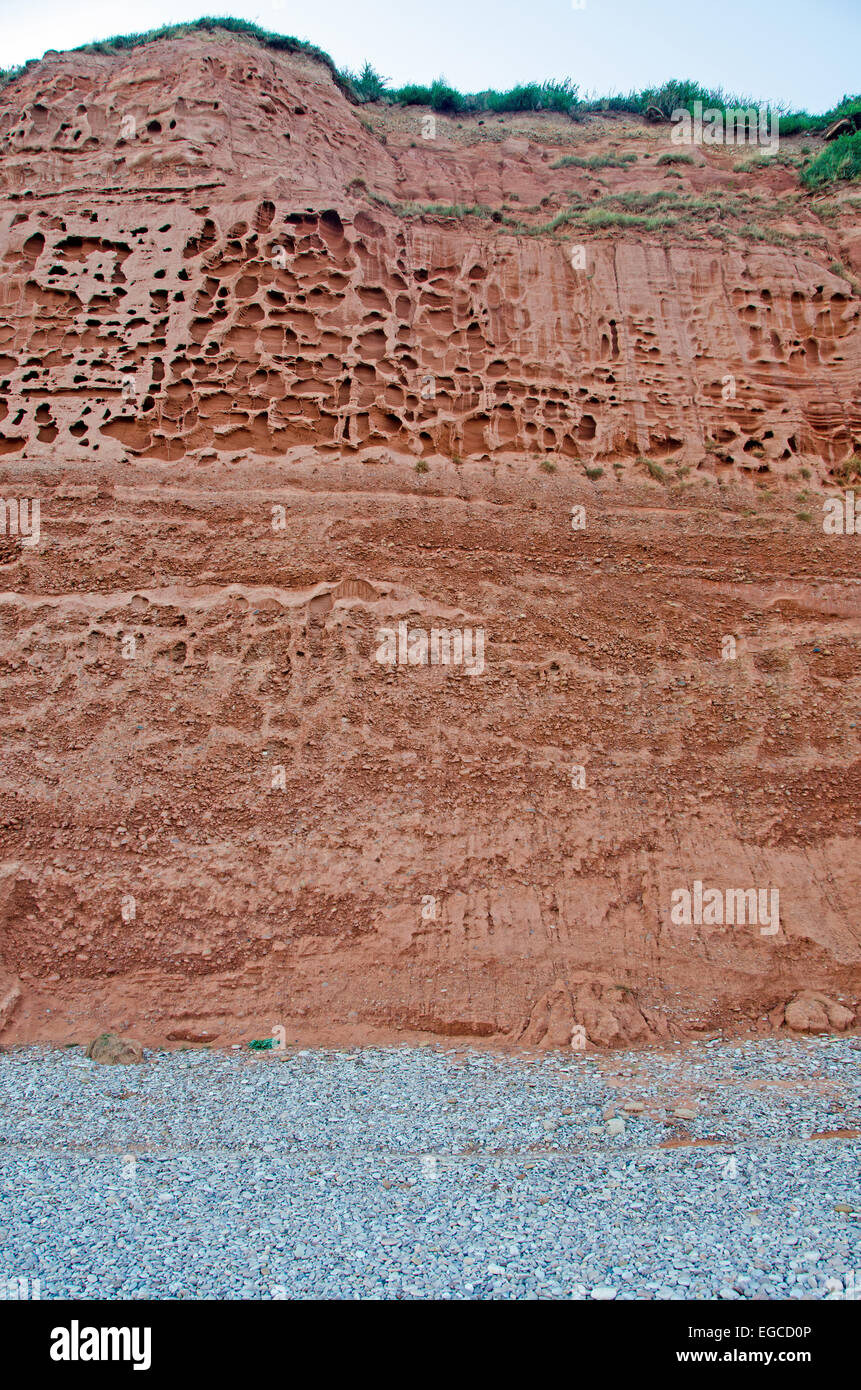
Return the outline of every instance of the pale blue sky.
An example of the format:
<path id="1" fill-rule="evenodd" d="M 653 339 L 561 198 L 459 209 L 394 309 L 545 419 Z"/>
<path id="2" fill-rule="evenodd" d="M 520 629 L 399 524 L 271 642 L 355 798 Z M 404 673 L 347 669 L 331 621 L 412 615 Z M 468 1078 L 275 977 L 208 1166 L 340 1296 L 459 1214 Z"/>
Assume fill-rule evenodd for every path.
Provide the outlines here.
<path id="1" fill-rule="evenodd" d="M 584 92 L 626 91 L 672 78 L 690 78 L 737 93 L 815 111 L 829 109 L 843 94 L 861 91 L 861 0 L 614 0 L 585 0 L 585 8 L 574 8 L 581 0 L 352 0 L 233 0 L 225 4 L 204 0 L 137 0 L 126 8 L 108 0 L 27 0 L 1 19 L 0 68 L 41 56 L 47 47 L 68 48 L 120 32 L 140 31 L 204 15 L 230 15 L 255 21 L 262 27 L 308 39 L 330 53 L 340 67 L 358 68 L 366 59 L 397 84 L 429 81 L 440 75 L 462 90 L 510 86 L 519 81 L 570 76 Z"/>

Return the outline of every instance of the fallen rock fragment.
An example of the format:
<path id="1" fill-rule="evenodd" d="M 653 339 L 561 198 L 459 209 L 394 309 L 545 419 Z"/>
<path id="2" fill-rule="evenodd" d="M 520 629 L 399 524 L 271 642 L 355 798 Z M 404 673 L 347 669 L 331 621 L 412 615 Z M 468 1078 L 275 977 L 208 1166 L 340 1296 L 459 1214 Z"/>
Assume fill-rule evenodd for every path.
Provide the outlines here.
<path id="1" fill-rule="evenodd" d="M 11 1020 L 21 1000 L 21 992 L 20 985 L 16 977 L 0 972 L 0 1034 Z"/>
<path id="2" fill-rule="evenodd" d="M 785 1023 L 794 1030 L 801 1032 L 822 1032 L 828 1030 L 828 1019 L 825 1009 L 819 1001 L 813 999 L 798 997 L 787 1004 L 785 1011 Z"/>
<path id="3" fill-rule="evenodd" d="M 787 1026 L 798 1032 L 814 1033 L 825 1032 L 830 1030 L 843 1031 L 853 1023 L 855 1017 L 854 1012 L 823 994 L 811 991 L 802 991 L 785 1006 L 785 1021 Z"/>
<path id="4" fill-rule="evenodd" d="M 698 1110 L 690 1106 L 677 1106 L 673 1112 L 674 1116 L 680 1119 L 687 1120 L 694 1120 L 698 1118 Z"/>
<path id="5" fill-rule="evenodd" d="M 102 1033 L 90 1042 L 86 1050 L 86 1056 L 95 1062 L 108 1065 L 129 1065 L 141 1063 L 144 1059 L 141 1045 L 133 1039 L 123 1038 L 113 1033 Z"/>

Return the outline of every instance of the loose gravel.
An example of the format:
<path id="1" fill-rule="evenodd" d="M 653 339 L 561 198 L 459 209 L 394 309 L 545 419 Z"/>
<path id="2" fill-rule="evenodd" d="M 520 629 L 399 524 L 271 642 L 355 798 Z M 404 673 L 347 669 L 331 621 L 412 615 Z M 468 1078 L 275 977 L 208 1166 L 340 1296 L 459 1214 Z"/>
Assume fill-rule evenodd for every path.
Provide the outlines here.
<path id="1" fill-rule="evenodd" d="M 861 1041 L 827 1036 L 819 1040 L 700 1044 L 663 1052 L 514 1056 L 465 1049 L 411 1048 L 269 1052 L 152 1051 L 141 1066 L 99 1067 L 77 1050 L 11 1049 L 0 1054 L 0 1278 L 38 1280 L 41 1298 L 345 1298 L 844 1299 L 861 1295 Z"/>

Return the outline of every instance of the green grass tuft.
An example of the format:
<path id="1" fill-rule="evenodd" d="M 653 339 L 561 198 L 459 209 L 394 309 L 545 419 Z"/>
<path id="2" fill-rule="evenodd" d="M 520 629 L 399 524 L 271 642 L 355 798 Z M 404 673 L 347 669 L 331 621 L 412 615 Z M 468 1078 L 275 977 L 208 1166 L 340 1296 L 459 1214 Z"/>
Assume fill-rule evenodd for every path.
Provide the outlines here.
<path id="1" fill-rule="evenodd" d="M 645 465 L 650 476 L 659 481 L 666 482 L 666 474 L 665 469 L 656 461 L 642 456 L 638 458 L 637 462 Z"/>
<path id="2" fill-rule="evenodd" d="M 861 130 L 851 134 L 845 135 L 827 144 L 802 172 L 801 179 L 807 188 L 817 188 L 824 185 L 861 178 Z"/>
<path id="3" fill-rule="evenodd" d="M 611 154 L 586 157 L 567 155 L 552 163 L 550 167 L 554 169 L 569 167 L 579 167 L 594 170 L 607 167 L 618 168 L 623 168 L 636 161 L 638 157 L 634 152 L 620 156 Z"/>

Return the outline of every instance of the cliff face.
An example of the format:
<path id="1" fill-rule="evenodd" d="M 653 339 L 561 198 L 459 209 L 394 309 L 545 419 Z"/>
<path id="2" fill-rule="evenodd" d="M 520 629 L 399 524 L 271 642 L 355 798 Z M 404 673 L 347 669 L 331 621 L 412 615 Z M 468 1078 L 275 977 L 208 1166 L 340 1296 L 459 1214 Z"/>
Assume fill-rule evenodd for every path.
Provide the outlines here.
<path id="1" fill-rule="evenodd" d="M 797 992 L 820 1026 L 847 1026 L 860 984 L 858 536 L 823 530 L 823 503 L 853 481 L 845 463 L 861 445 L 861 237 L 851 196 L 811 201 L 788 162 L 742 167 L 738 149 L 695 147 L 675 165 L 667 129 L 616 116 L 437 118 L 433 138 L 421 112 L 351 107 L 322 66 L 235 40 L 183 38 L 112 55 L 51 55 L 0 92 L 0 489 L 8 509 L 0 545 L 2 862 L 0 884 L 0 1025 L 3 1039 L 81 1036 L 94 1025 L 133 1025 L 145 1040 L 223 1039 L 282 1023 L 289 1037 L 344 1040 L 427 1032 L 567 1045 L 579 1025 L 592 1043 L 645 1041 L 714 1026 L 772 1028 Z M 380 631 L 403 625 L 413 653 L 433 628 L 484 635 L 482 666 L 379 663 Z M 708 890 L 779 890 L 779 930 L 671 908 L 698 881 Z M 39 500 L 39 538 L 17 535 L 8 501 Z"/>

